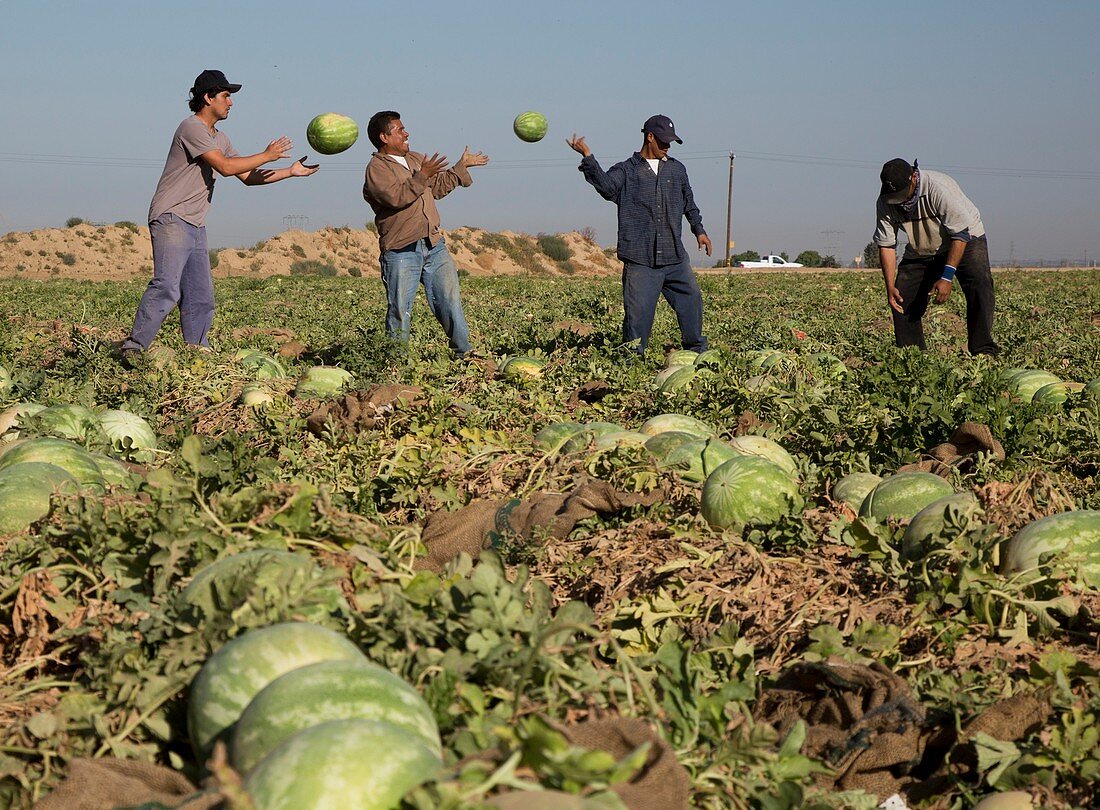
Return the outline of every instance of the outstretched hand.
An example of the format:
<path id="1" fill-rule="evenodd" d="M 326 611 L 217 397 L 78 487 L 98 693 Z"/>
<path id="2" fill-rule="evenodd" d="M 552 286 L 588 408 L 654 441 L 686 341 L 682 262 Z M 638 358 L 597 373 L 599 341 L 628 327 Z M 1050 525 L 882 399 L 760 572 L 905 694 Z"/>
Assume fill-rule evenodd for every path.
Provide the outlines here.
<path id="1" fill-rule="evenodd" d="M 887 293 L 888 305 L 895 311 L 899 313 L 904 313 L 904 300 L 899 290 L 894 286 L 887 286 Z"/>
<path id="2" fill-rule="evenodd" d="M 583 136 L 578 137 L 574 132 L 572 138 L 566 139 L 567 144 L 575 151 L 586 157 L 591 154 L 591 150 L 586 143 Z"/>
<path id="3" fill-rule="evenodd" d="M 288 157 L 293 148 L 293 142 L 288 136 L 283 136 L 269 143 L 264 152 L 266 158 L 266 162 L 274 162 Z"/>
<path id="4" fill-rule="evenodd" d="M 467 167 L 481 166 L 487 164 L 491 158 L 481 152 L 471 153 L 467 145 L 456 166 Z"/>
<path id="5" fill-rule="evenodd" d="M 419 168 L 419 172 L 427 178 L 430 178 L 437 174 L 446 167 L 448 159 L 445 155 L 441 155 L 437 152 L 430 157 L 426 157 Z"/>
<path id="6" fill-rule="evenodd" d="M 319 168 L 319 164 L 308 165 L 304 163 L 308 156 L 304 156 L 290 166 L 290 172 L 291 176 L 307 176 L 316 172 Z"/>

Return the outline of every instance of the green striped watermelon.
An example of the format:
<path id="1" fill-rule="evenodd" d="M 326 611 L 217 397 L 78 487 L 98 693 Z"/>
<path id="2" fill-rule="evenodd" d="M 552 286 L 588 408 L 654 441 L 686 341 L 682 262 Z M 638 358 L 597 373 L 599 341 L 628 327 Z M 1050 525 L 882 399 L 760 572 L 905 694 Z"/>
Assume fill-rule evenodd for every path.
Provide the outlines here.
<path id="1" fill-rule="evenodd" d="M 6 448 L 0 459 L 0 470 L 16 464 L 29 461 L 42 462 L 55 465 L 67 471 L 82 486 L 101 490 L 105 481 L 96 460 L 90 453 L 78 445 L 64 439 L 48 437 L 38 437 L 18 441 Z"/>
<path id="2" fill-rule="evenodd" d="M 671 431 L 686 432 L 700 438 L 716 435 L 715 429 L 705 422 L 696 418 L 680 414 L 669 414 L 665 413 L 649 418 L 640 428 L 641 432 L 651 436 Z"/>
<path id="3" fill-rule="evenodd" d="M 192 683 L 188 707 L 188 725 L 193 748 L 200 759 L 206 759 L 218 737 L 227 736 L 250 701 L 268 684 L 281 675 L 300 667 L 326 660 L 363 660 L 363 655 L 355 645 L 343 635 L 318 625 L 301 622 L 290 622 L 248 631 L 225 644 L 205 664 Z"/>
<path id="4" fill-rule="evenodd" d="M 718 438 L 710 437 L 685 442 L 667 454 L 662 466 L 674 468 L 684 480 L 696 483 L 700 483 L 706 480 L 710 474 L 727 461 L 742 454 Z"/>
<path id="5" fill-rule="evenodd" d="M 774 441 L 763 436 L 751 435 L 742 435 L 730 440 L 730 446 L 738 453 L 742 455 L 760 457 L 770 461 L 783 469 L 791 475 L 795 475 L 797 471 L 797 464 L 791 455 L 780 445 Z"/>
<path id="6" fill-rule="evenodd" d="M 11 465 L 0 471 L 0 535 L 11 534 L 25 530 L 33 523 L 47 516 L 50 510 L 52 496 L 57 493 L 75 493 L 78 488 L 77 481 L 65 470 L 55 465 L 41 462 L 28 461 Z"/>
<path id="7" fill-rule="evenodd" d="M 902 541 L 901 555 L 905 558 L 911 560 L 921 559 L 932 550 L 931 541 L 945 526 L 948 510 L 967 511 L 976 511 L 981 508 L 977 499 L 971 492 L 959 492 L 937 499 L 916 513 L 906 528 Z"/>
<path id="8" fill-rule="evenodd" d="M 949 483 L 936 475 L 924 472 L 902 472 L 886 478 L 868 494 L 861 505 L 859 512 L 860 517 L 873 517 L 881 521 L 889 519 L 900 520 L 910 520 L 922 509 L 937 500 L 951 494 L 953 490 Z"/>
<path id="9" fill-rule="evenodd" d="M 562 422 L 548 425 L 537 432 L 534 437 L 535 446 L 544 452 L 552 453 L 561 450 L 567 441 L 584 430 L 584 425 L 574 422 Z"/>
<path id="10" fill-rule="evenodd" d="M 502 376 L 512 380 L 522 380 L 533 379 L 541 377 L 546 365 L 546 361 L 536 357 L 522 355 L 509 358 L 500 369 Z"/>
<path id="11" fill-rule="evenodd" d="M 845 503 L 857 514 L 861 505 L 867 494 L 882 481 L 882 477 L 870 472 L 853 472 L 839 479 L 833 486 L 831 496 L 834 501 Z"/>
<path id="12" fill-rule="evenodd" d="M 232 735 L 230 762 L 240 773 L 247 773 L 281 742 L 298 732 L 327 721 L 356 718 L 384 721 L 417 734 L 438 758 L 442 752 L 439 733 L 432 711 L 415 689 L 390 671 L 364 659 L 327 661 L 295 669 L 275 679 L 256 695 L 243 712 Z"/>
<path id="13" fill-rule="evenodd" d="M 294 395 L 299 398 L 316 399 L 322 399 L 338 395 L 353 381 L 353 375 L 343 368 L 332 366 L 315 366 L 308 369 L 299 380 L 294 390 Z"/>
<path id="14" fill-rule="evenodd" d="M 693 365 L 686 365 L 684 366 L 676 366 L 676 371 L 669 375 L 660 382 L 658 390 L 662 394 L 672 394 L 683 389 L 688 387 L 701 370 Z"/>
<path id="15" fill-rule="evenodd" d="M 1061 382 L 1059 378 L 1043 370 L 1025 369 L 1012 374 L 1007 380 L 1009 389 L 1026 402 L 1030 402 L 1039 389 L 1049 384 Z"/>
<path id="16" fill-rule="evenodd" d="M 518 115 L 514 120 L 513 129 L 518 138 L 526 142 L 532 143 L 541 140 L 546 134 L 548 130 L 548 122 L 543 114 L 533 111 L 527 111 Z"/>
<path id="17" fill-rule="evenodd" d="M 409 790 L 434 777 L 442 766 L 439 757 L 417 734 L 384 721 L 355 718 L 328 721 L 299 732 L 286 740 L 263 759 L 246 778 L 244 786 L 258 810 L 334 810 L 341 808 L 360 810 L 393 810 Z"/>
<path id="18" fill-rule="evenodd" d="M 625 430 L 607 432 L 595 438 L 594 443 L 595 450 L 600 451 L 626 446 L 643 446 L 650 437 L 637 431 Z"/>
<path id="19" fill-rule="evenodd" d="M 326 155 L 333 155 L 344 151 L 352 146 L 357 140 L 359 133 L 358 124 L 350 117 L 336 113 L 324 113 L 314 117 L 307 126 L 307 140 L 316 151 Z"/>
<path id="20" fill-rule="evenodd" d="M 583 429 L 569 438 L 562 447 L 562 451 L 568 454 L 578 452 L 585 449 L 596 440 L 607 434 L 620 432 L 625 429 L 618 424 L 606 422 L 591 422 L 583 424 Z"/>
<path id="21" fill-rule="evenodd" d="M 1070 395 L 1081 392 L 1085 387 L 1082 383 L 1066 381 L 1046 384 L 1035 391 L 1031 401 L 1052 404 L 1061 404 L 1067 401 Z"/>
<path id="22" fill-rule="evenodd" d="M 700 354 L 693 350 L 676 350 L 668 354 L 666 358 L 666 367 L 682 366 L 687 365 L 694 365 Z"/>
<path id="23" fill-rule="evenodd" d="M 1011 575 L 1030 572 L 1045 576 L 1054 566 L 1079 573 L 1083 581 L 1092 589 L 1100 589 L 1100 510 L 1078 510 L 1051 515 L 1025 525 L 1001 548 L 1002 574 Z"/>
<path id="24" fill-rule="evenodd" d="M 774 522 L 783 516 L 800 510 L 803 502 L 796 484 L 785 470 L 765 459 L 753 456 L 738 456 L 724 463 L 707 477 L 702 494 L 702 515 L 711 526 L 719 529 L 742 524 L 764 524 Z"/>
<path id="25" fill-rule="evenodd" d="M 689 432 L 672 430 L 663 432 L 650 437 L 645 443 L 645 447 L 658 463 L 665 463 L 669 454 L 685 443 L 697 440 L 699 437 Z"/>

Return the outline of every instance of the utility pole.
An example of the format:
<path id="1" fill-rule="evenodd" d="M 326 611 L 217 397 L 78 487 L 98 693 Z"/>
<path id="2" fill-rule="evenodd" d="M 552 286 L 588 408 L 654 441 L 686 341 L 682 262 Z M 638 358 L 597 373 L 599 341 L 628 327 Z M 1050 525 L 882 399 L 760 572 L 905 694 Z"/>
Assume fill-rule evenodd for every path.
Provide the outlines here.
<path id="1" fill-rule="evenodd" d="M 729 170 L 728 181 L 727 204 L 726 232 L 725 241 L 725 268 L 730 269 L 730 258 L 731 244 L 730 240 L 731 232 L 732 187 L 733 183 L 734 164 L 735 156 L 734 152 L 730 149 L 729 156 Z"/>
<path id="2" fill-rule="evenodd" d="M 824 247 L 826 254 L 838 258 L 840 251 L 841 238 L 846 232 L 841 230 L 825 230 L 820 233 L 825 237 Z"/>
<path id="3" fill-rule="evenodd" d="M 308 226 L 309 220 L 308 216 L 300 214 L 290 214 L 283 217 L 283 222 L 284 230 L 293 229 L 303 229 Z"/>

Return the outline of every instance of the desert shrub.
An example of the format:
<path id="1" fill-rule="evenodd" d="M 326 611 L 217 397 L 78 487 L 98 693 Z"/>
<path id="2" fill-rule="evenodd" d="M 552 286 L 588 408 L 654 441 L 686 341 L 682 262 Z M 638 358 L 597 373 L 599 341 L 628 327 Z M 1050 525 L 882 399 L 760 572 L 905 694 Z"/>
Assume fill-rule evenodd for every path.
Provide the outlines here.
<path id="1" fill-rule="evenodd" d="M 587 242 L 593 245 L 597 245 L 597 233 L 595 229 L 589 225 L 580 230 L 580 236 Z"/>
<path id="2" fill-rule="evenodd" d="M 18 240 L 14 233 L 9 233 L 2 240 L 4 244 L 16 244 Z M 36 238 L 32 232 L 32 238 Z"/>
<path id="3" fill-rule="evenodd" d="M 338 275 L 338 269 L 330 263 L 317 260 L 302 260 L 292 263 L 290 270 L 290 274 L 296 276 L 307 275 L 334 276 Z"/>
<path id="4" fill-rule="evenodd" d="M 365 225 L 365 229 L 369 232 L 377 234 L 377 227 L 374 221 L 368 221 Z"/>
<path id="5" fill-rule="evenodd" d="M 251 250 L 254 252 L 261 250 L 265 246 L 266 242 L 264 240 L 260 240 L 252 246 Z"/>
<path id="6" fill-rule="evenodd" d="M 65 224 L 67 228 L 72 228 L 81 225 L 86 221 L 82 218 L 78 217 L 71 217 L 67 219 Z"/>
<path id="7" fill-rule="evenodd" d="M 33 255 L 33 251 L 29 250 L 24 250 L 23 252 L 24 256 L 28 257 Z"/>
<path id="8" fill-rule="evenodd" d="M 356 278 L 362 277 L 363 274 L 361 269 L 356 266 L 350 266 L 348 270 L 349 275 Z"/>
<path id="9" fill-rule="evenodd" d="M 139 226 L 135 223 L 131 221 L 119 221 L 115 223 L 116 227 L 122 228 L 129 231 L 136 234 L 139 230 Z"/>
<path id="10" fill-rule="evenodd" d="M 292 244 L 291 249 L 293 253 L 302 258 L 306 256 L 304 249 L 300 245 L 296 244 Z"/>
<path id="11" fill-rule="evenodd" d="M 613 247 L 610 247 L 603 250 L 606 257 L 613 258 L 617 258 L 617 248 Z"/>
<path id="12" fill-rule="evenodd" d="M 255 273 L 261 272 L 263 268 L 263 261 L 258 258 L 253 260 L 250 264 L 250 270 Z"/>
<path id="13" fill-rule="evenodd" d="M 245 251 L 237 251 L 237 256 L 240 258 L 244 258 L 248 255 Z"/>
<path id="14" fill-rule="evenodd" d="M 21 272 L 19 273 L 25 272 L 27 266 L 21 263 L 17 264 L 16 268 L 17 272 Z"/>
<path id="15" fill-rule="evenodd" d="M 577 269 L 574 263 L 568 260 L 559 263 L 559 268 L 564 272 L 571 275 L 576 273 Z"/>
<path id="16" fill-rule="evenodd" d="M 33 241 L 37 241 L 38 237 L 37 234 L 36 234 L 32 232 L 30 235 L 30 239 Z M 14 235 L 13 236 L 12 242 L 15 242 Z"/>
<path id="17" fill-rule="evenodd" d="M 68 266 L 72 266 L 76 264 L 76 258 L 74 254 L 67 252 L 55 251 L 55 255 L 59 258 L 64 265 Z"/>
<path id="18" fill-rule="evenodd" d="M 106 233 L 106 228 L 104 227 L 97 227 L 96 232 L 97 234 L 102 235 Z"/>
<path id="19" fill-rule="evenodd" d="M 457 275 L 460 279 L 469 277 L 470 274 L 468 270 L 464 268 L 457 268 Z"/>
<path id="20" fill-rule="evenodd" d="M 38 255 L 43 257 L 48 255 L 48 251 L 41 249 L 39 250 L 38 251 Z"/>
<path id="21" fill-rule="evenodd" d="M 139 267 L 139 272 L 146 273 L 152 273 L 153 267 L 147 264 L 144 264 Z"/>
<path id="22" fill-rule="evenodd" d="M 210 268 L 213 269 L 217 267 L 219 263 L 219 258 L 217 249 L 210 249 L 208 252 Z"/>
<path id="23" fill-rule="evenodd" d="M 564 262 L 570 259 L 574 253 L 562 236 L 546 234 L 538 234 L 537 241 L 540 250 L 550 258 L 557 262 Z"/>

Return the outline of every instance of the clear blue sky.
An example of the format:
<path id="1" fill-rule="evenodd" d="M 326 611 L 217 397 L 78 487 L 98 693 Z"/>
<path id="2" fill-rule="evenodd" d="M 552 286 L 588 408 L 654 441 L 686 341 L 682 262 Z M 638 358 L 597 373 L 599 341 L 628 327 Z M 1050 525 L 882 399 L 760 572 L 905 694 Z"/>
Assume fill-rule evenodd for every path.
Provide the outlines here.
<path id="1" fill-rule="evenodd" d="M 458 156 L 467 142 L 494 160 L 440 205 L 444 226 L 467 225 L 538 233 L 594 227 L 602 245 L 615 243 L 615 210 L 584 183 L 564 137 L 582 133 L 605 167 L 639 148 L 641 121 L 657 111 L 672 117 L 685 142 L 672 151 L 686 163 L 717 254 L 723 250 L 729 149 L 736 151 L 732 234 L 738 249 L 797 252 L 839 243 L 841 259 L 859 252 L 873 233 L 878 168 L 890 157 L 901 156 L 953 174 L 984 215 L 994 259 L 1019 259 L 1100 257 L 1100 51 L 1100 3 L 1095 0 L 930 2 L 615 2 L 317 2 L 104 2 L 0 0 L 0 232 L 61 225 L 71 215 L 98 221 L 144 220 L 173 131 L 186 114 L 186 91 L 202 68 L 218 68 L 244 86 L 223 129 L 243 154 L 259 151 L 273 138 L 286 133 L 306 155 L 305 125 L 318 112 L 339 111 L 364 123 L 379 108 L 401 111 L 415 150 Z M 306 215 L 311 229 L 327 224 L 362 226 L 371 214 L 361 197 L 362 168 L 373 150 L 364 134 L 350 151 L 323 160 L 321 173 L 259 189 L 220 179 L 207 229 L 213 246 L 250 244 L 282 230 L 285 215 Z M 549 117 L 550 135 L 538 144 L 522 144 L 511 132 L 512 117 L 528 108 Z"/>

